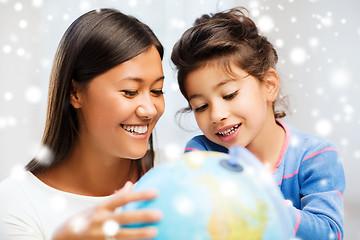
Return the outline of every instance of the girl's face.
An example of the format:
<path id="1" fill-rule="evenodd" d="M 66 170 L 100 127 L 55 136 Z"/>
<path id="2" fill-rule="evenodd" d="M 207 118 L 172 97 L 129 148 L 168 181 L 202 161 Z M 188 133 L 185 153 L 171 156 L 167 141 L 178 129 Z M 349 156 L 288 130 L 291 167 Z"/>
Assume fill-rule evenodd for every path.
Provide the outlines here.
<path id="1" fill-rule="evenodd" d="M 147 150 L 148 142 L 151 133 L 161 115 L 163 114 L 165 105 L 162 91 L 164 78 L 161 59 L 156 47 L 152 47 L 128 61 L 121 64 L 96 77 L 92 80 L 84 91 L 80 91 L 71 95 L 71 102 L 74 107 L 78 109 L 80 141 L 88 147 L 102 154 L 123 158 L 136 159 L 143 157 Z"/>
<path id="2" fill-rule="evenodd" d="M 271 93 L 273 88 L 272 84 L 265 84 L 233 64 L 231 66 L 232 76 L 222 68 L 214 64 L 206 64 L 206 65 L 188 74 L 185 80 L 185 87 L 190 105 L 194 112 L 195 118 L 199 127 L 208 139 L 229 149 L 233 145 L 240 145 L 246 147 L 255 142 L 263 136 L 266 123 L 272 119 L 274 122 L 272 103 L 275 99 Z"/>

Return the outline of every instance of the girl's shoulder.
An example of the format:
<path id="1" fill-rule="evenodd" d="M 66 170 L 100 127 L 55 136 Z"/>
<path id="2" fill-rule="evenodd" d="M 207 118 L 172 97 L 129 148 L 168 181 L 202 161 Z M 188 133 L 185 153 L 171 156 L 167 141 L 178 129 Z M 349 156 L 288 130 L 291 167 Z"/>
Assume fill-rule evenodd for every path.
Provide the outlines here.
<path id="1" fill-rule="evenodd" d="M 316 156 L 321 156 L 324 154 L 330 153 L 332 155 L 336 154 L 336 158 L 338 158 L 339 152 L 337 147 L 334 143 L 327 139 L 321 136 L 315 134 L 300 130 L 291 126 L 287 126 L 289 133 L 286 134 L 289 135 L 289 139 L 288 148 L 286 154 L 286 158 L 292 157 L 290 158 L 296 159 L 300 162 L 304 162 L 304 160 L 312 158 Z"/>
<path id="2" fill-rule="evenodd" d="M 332 147 L 336 148 L 335 144 L 328 139 L 324 137 L 315 134 L 302 130 L 300 130 L 291 126 L 287 126 L 290 132 L 290 143 L 294 146 L 300 146 L 305 149 L 311 148 L 315 148 Z"/>
<path id="3" fill-rule="evenodd" d="M 195 151 L 199 150 L 200 151 L 214 151 L 227 153 L 228 151 L 228 149 L 211 141 L 204 135 L 197 135 L 188 141 L 185 148 L 185 152 Z"/>

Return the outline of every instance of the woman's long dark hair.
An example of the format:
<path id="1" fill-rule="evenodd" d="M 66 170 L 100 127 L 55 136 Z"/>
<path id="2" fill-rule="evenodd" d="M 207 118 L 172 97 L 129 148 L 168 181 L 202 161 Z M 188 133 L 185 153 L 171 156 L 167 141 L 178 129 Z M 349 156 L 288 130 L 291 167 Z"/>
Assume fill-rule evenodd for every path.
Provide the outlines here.
<path id="1" fill-rule="evenodd" d="M 70 96 L 72 88 L 72 81 L 74 81 L 83 88 L 95 77 L 120 64 L 129 60 L 145 51 L 151 46 L 156 46 L 162 60 L 163 56 L 163 47 L 155 35 L 149 27 L 132 16 L 126 15 L 114 9 L 100 9 L 91 11 L 81 16 L 72 23 L 63 36 L 58 47 L 54 60 L 51 73 L 49 88 L 47 115 L 42 141 L 43 146 L 49 149 L 52 155 L 50 163 L 44 164 L 44 161 L 39 161 L 36 157 L 27 164 L 26 169 L 34 173 L 40 172 L 55 166 L 67 157 L 71 151 L 78 136 L 78 120 L 75 110 L 70 103 Z M 153 166 L 154 153 L 153 151 L 152 134 L 149 140 L 149 150 L 145 157 L 136 161 L 139 176 Z"/>

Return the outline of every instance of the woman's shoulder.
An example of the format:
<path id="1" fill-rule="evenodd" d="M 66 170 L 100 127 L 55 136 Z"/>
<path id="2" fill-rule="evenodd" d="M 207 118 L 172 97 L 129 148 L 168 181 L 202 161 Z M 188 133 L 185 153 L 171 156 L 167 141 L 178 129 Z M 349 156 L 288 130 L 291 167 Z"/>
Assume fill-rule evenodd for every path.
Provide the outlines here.
<path id="1" fill-rule="evenodd" d="M 18 171 L 17 173 L 7 177 L 0 182 L 0 208 L 2 212 L 6 211 L 10 211 L 14 207 L 20 209 L 21 208 L 29 210 L 31 209 L 30 195 L 35 196 L 38 194 L 32 186 L 34 184 L 33 180 L 29 174 L 32 174 L 26 171 Z"/>
<path id="2" fill-rule="evenodd" d="M 5 236 L 9 236 L 12 234 L 17 233 L 21 234 L 26 230 L 26 234 L 33 236 L 39 237 L 41 236 L 41 232 L 38 227 L 37 214 L 35 210 L 29 197 L 30 192 L 28 187 L 30 183 L 26 172 L 15 174 L 4 179 L 0 183 L 0 227 L 5 235 Z M 35 191 L 30 193 L 36 195 Z"/>
<path id="3" fill-rule="evenodd" d="M 25 171 L 16 175 L 12 175 L 7 177 L 0 182 L 0 199 L 6 199 L 10 198 L 15 195 L 16 196 L 20 196 L 25 197 L 24 186 L 24 182 L 26 186 L 27 181 L 25 179 L 27 174 Z"/>

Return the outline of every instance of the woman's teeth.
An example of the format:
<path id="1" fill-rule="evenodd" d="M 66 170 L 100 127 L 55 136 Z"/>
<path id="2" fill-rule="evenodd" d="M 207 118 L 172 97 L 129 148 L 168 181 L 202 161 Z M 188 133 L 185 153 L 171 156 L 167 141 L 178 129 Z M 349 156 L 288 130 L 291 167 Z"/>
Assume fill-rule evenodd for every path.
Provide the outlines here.
<path id="1" fill-rule="evenodd" d="M 126 125 L 121 125 L 123 128 L 124 129 L 129 132 L 136 134 L 143 134 L 147 132 L 148 128 L 148 126 L 147 125 L 143 126 Z"/>
<path id="2" fill-rule="evenodd" d="M 218 132 L 217 134 L 224 136 L 226 136 L 230 135 L 236 131 L 240 125 L 239 123 L 238 125 L 236 125 L 233 127 L 223 132 Z"/>

